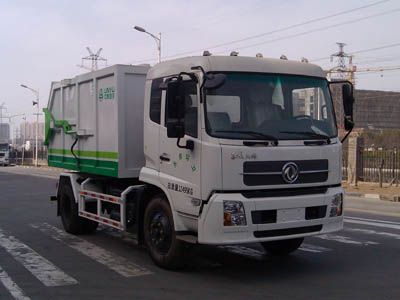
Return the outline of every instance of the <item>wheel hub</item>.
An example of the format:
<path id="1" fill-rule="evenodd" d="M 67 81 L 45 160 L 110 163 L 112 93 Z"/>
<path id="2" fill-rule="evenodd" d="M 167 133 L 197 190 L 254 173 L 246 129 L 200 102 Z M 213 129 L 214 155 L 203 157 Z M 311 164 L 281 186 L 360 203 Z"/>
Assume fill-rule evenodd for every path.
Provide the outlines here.
<path id="1" fill-rule="evenodd" d="M 171 226 L 168 218 L 164 212 L 160 211 L 155 213 L 151 220 L 150 225 L 149 234 L 150 232 L 150 238 L 151 242 L 156 249 L 161 253 L 165 254 L 169 250 L 171 242 Z"/>

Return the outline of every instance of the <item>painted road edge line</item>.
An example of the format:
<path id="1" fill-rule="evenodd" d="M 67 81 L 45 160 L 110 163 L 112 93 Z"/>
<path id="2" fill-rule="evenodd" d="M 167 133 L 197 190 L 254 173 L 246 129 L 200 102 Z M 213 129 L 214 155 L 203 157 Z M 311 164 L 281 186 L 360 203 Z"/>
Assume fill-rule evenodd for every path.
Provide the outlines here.
<path id="1" fill-rule="evenodd" d="M 399 239 L 400 241 L 400 234 L 398 234 L 387 232 L 382 232 L 369 229 L 359 228 L 346 228 L 343 230 L 350 232 L 360 233 L 373 235 L 382 236 L 390 238 Z"/>
<path id="2" fill-rule="evenodd" d="M 351 217 L 345 217 L 345 221 L 346 219 L 353 220 L 358 220 L 374 222 L 387 224 L 391 224 L 400 225 L 400 222 L 389 221 L 383 220 L 371 219 L 367 218 Z"/>
<path id="3" fill-rule="evenodd" d="M 391 229 L 395 229 L 400 230 L 400 225 L 390 224 L 374 222 L 360 220 L 346 219 L 343 221 L 346 223 L 350 223 L 364 225 L 372 226 L 377 227 L 387 228 Z"/>
<path id="4" fill-rule="evenodd" d="M 20 287 L 15 283 L 7 273 L 7 272 L 3 270 L 1 266 L 0 267 L 0 281 L 12 296 L 14 299 L 19 300 L 30 300 L 30 298 L 24 294 L 24 293 Z"/>

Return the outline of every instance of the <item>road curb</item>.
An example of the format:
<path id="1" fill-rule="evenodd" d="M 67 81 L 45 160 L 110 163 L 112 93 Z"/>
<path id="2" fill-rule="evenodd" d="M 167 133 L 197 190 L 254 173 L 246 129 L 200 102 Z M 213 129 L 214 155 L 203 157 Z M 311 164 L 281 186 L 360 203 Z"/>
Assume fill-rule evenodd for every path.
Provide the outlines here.
<path id="1" fill-rule="evenodd" d="M 28 169 L 46 170 L 62 170 L 62 169 L 54 167 L 50 167 L 45 165 L 37 166 L 39 167 L 27 165 L 16 165 L 13 167 Z"/>

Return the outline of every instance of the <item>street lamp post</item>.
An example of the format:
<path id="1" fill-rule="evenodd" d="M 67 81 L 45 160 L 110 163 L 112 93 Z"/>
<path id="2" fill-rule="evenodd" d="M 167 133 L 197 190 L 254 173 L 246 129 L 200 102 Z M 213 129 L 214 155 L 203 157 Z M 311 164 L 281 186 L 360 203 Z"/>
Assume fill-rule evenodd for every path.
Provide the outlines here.
<path id="1" fill-rule="evenodd" d="M 36 121 L 35 144 L 35 165 L 37 168 L 38 164 L 38 143 L 39 125 L 39 117 L 40 113 L 39 102 L 39 91 L 31 88 L 23 84 L 20 85 L 20 86 L 29 90 L 34 93 L 36 97 L 36 101 L 33 101 L 33 106 L 36 105 L 37 105 Z"/>
<path id="2" fill-rule="evenodd" d="M 143 28 L 139 26 L 134 26 L 133 28 L 138 31 L 141 32 L 145 33 L 149 35 L 155 40 L 157 44 L 158 56 L 158 61 L 160 64 L 161 60 L 161 31 L 158 35 L 158 37 L 155 35 L 149 32 L 148 32 Z"/>

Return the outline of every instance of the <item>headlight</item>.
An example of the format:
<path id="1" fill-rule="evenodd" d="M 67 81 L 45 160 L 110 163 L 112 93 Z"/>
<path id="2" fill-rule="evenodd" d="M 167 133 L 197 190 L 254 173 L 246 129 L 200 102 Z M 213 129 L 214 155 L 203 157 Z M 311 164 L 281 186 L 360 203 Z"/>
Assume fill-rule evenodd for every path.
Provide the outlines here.
<path id="1" fill-rule="evenodd" d="M 224 226 L 243 226 L 247 225 L 245 211 L 243 204 L 241 201 L 223 201 L 223 206 L 224 216 L 223 214 L 224 222 Z"/>
<path id="2" fill-rule="evenodd" d="M 343 194 L 342 193 L 334 195 L 331 203 L 330 216 L 331 217 L 341 216 L 343 212 Z"/>

